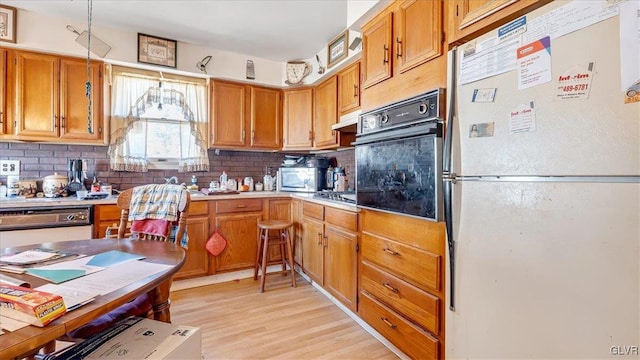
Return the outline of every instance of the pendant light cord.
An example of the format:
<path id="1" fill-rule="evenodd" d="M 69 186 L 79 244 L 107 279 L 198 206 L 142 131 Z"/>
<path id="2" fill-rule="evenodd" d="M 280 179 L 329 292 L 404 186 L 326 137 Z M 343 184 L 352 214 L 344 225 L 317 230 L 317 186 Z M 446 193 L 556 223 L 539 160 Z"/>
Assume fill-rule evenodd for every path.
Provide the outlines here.
<path id="1" fill-rule="evenodd" d="M 88 120 L 87 118 L 88 132 L 89 134 L 93 134 L 92 107 L 92 100 L 91 77 L 91 64 L 90 60 L 91 38 L 92 12 L 92 0 L 88 0 L 88 7 L 87 5 L 88 13 L 88 35 L 87 58 L 87 80 L 85 84 L 86 88 L 86 96 L 88 99 Z"/>

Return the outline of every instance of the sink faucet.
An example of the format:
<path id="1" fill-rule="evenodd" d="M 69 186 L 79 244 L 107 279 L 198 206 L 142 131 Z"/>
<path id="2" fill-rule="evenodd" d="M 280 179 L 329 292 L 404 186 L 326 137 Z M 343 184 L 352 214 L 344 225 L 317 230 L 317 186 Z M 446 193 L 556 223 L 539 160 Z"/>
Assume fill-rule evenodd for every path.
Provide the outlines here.
<path id="1" fill-rule="evenodd" d="M 166 184 L 178 184 L 178 180 L 176 176 L 173 176 L 169 178 L 164 178 Z"/>

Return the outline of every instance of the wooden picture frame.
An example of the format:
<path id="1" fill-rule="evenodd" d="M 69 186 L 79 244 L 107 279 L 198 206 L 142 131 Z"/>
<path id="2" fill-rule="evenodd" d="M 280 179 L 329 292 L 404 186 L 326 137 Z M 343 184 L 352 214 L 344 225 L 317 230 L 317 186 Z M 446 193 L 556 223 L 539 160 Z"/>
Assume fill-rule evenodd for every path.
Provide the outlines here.
<path id="1" fill-rule="evenodd" d="M 173 68 L 177 68 L 177 41 L 150 35 L 138 33 L 138 62 L 141 63 L 164 66 Z"/>
<path id="2" fill-rule="evenodd" d="M 327 67 L 330 68 L 339 62 L 347 57 L 348 51 L 348 29 L 341 34 L 329 43 L 328 47 L 327 58 Z"/>
<path id="3" fill-rule="evenodd" d="M 16 43 L 17 38 L 16 34 L 17 26 L 17 10 L 16 8 L 4 5 L 0 5 L 0 41 L 3 41 L 12 43 Z"/>

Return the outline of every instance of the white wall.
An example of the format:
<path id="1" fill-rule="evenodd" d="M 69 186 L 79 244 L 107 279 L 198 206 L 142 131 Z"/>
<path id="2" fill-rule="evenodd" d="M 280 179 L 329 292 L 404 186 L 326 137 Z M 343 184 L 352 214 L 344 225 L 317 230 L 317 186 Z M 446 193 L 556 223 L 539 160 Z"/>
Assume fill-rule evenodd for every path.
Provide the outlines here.
<path id="1" fill-rule="evenodd" d="M 111 46 L 111 50 L 103 60 L 124 65 L 128 64 L 137 67 L 161 70 L 166 72 L 187 73 L 194 75 L 205 75 L 196 68 L 196 63 L 209 54 L 213 56 L 207 67 L 208 75 L 212 77 L 232 79 L 273 86 L 284 86 L 284 65 L 278 62 L 215 49 L 207 48 L 182 42 L 178 42 L 177 61 L 177 69 L 157 66 L 144 65 L 137 63 L 137 33 L 121 31 L 116 29 L 92 25 L 92 34 Z M 59 54 L 86 57 L 88 50 L 76 42 L 77 35 L 66 29 L 67 24 L 72 26 L 79 32 L 86 30 L 86 22 L 73 21 L 62 18 L 49 16 L 19 9 L 18 13 L 17 44 L 3 43 L 3 46 L 54 53 Z M 246 60 L 253 60 L 255 68 L 255 80 L 246 80 Z M 92 58 L 100 58 L 96 55 L 92 54 Z"/>
<path id="2" fill-rule="evenodd" d="M 220 78 L 273 86 L 286 87 L 286 64 L 269 60 L 182 42 L 178 42 L 177 61 L 177 69 L 137 63 L 137 33 L 93 25 L 91 34 L 109 45 L 112 50 L 102 59 L 106 62 L 160 71 L 178 73 L 187 75 Z M 17 44 L 5 44 L 10 47 L 48 52 L 64 55 L 87 57 L 87 50 L 76 42 L 77 35 L 67 29 L 66 25 L 71 25 L 79 32 L 86 30 L 86 22 L 76 21 L 18 9 Z M 361 24 L 390 2 L 390 0 L 349 0 L 345 29 L 349 28 L 349 45 L 357 37 L 361 36 L 358 31 Z M 312 67 L 310 75 L 304 79 L 303 84 L 311 84 L 333 75 L 342 64 L 351 62 L 353 58 L 360 55 L 362 44 L 355 51 L 348 49 L 348 57 L 323 73 L 318 75 L 318 64 L 314 54 L 306 60 Z M 202 73 L 195 65 L 207 55 L 213 56 L 207 67 L 207 74 Z M 252 60 L 255 68 L 255 80 L 246 79 L 246 60 Z M 327 69 L 327 46 L 331 38 L 317 53 L 323 66 Z M 92 58 L 99 58 L 96 54 L 91 54 Z"/>

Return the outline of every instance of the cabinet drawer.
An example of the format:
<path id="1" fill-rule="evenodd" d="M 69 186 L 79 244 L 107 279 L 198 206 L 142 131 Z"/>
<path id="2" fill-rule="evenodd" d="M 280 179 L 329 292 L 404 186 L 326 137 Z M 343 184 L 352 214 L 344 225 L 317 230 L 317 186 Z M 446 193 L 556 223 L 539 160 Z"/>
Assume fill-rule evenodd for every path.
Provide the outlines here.
<path id="1" fill-rule="evenodd" d="M 439 352 L 439 341 L 435 338 L 409 322 L 379 302 L 370 297 L 366 293 L 362 293 L 360 304 L 360 315 L 365 321 L 410 357 L 414 359 L 437 359 Z"/>
<path id="2" fill-rule="evenodd" d="M 239 200 L 225 200 L 216 202 L 216 214 L 239 212 L 262 211 L 262 199 L 241 199 Z"/>
<path id="3" fill-rule="evenodd" d="M 353 231 L 357 231 L 357 213 L 347 211 L 326 206 L 325 209 L 325 221 L 330 224 L 340 227 L 347 230 Z"/>
<path id="4" fill-rule="evenodd" d="M 438 298 L 387 273 L 363 261 L 361 269 L 361 288 L 391 308 L 397 311 L 413 321 L 427 330 L 437 335 L 439 332 L 439 300 Z"/>
<path id="5" fill-rule="evenodd" d="M 197 215 L 208 215 L 208 201 L 194 201 L 190 203 L 189 208 L 189 217 Z"/>
<path id="6" fill-rule="evenodd" d="M 362 231 L 374 235 L 406 244 L 410 246 L 431 252 L 443 256 L 445 253 L 445 229 L 444 222 L 436 222 L 400 215 L 376 211 L 365 210 L 360 213 L 360 219 Z M 390 226 L 387 224 L 402 224 L 397 226 Z"/>
<path id="7" fill-rule="evenodd" d="M 314 218 L 320 220 L 324 220 L 324 207 L 321 205 L 309 202 L 304 202 L 303 205 L 303 215 L 306 216 Z"/>
<path id="8" fill-rule="evenodd" d="M 121 214 L 121 209 L 116 205 L 99 205 L 94 207 L 95 214 L 93 214 L 102 220 L 113 219 L 119 219 Z"/>
<path id="9" fill-rule="evenodd" d="M 441 275 L 441 256 L 416 248 L 410 247 L 400 243 L 372 236 L 366 233 L 362 235 L 362 259 L 373 263 L 383 268 L 387 271 L 421 288 L 440 291 L 441 287 L 440 281 Z"/>

